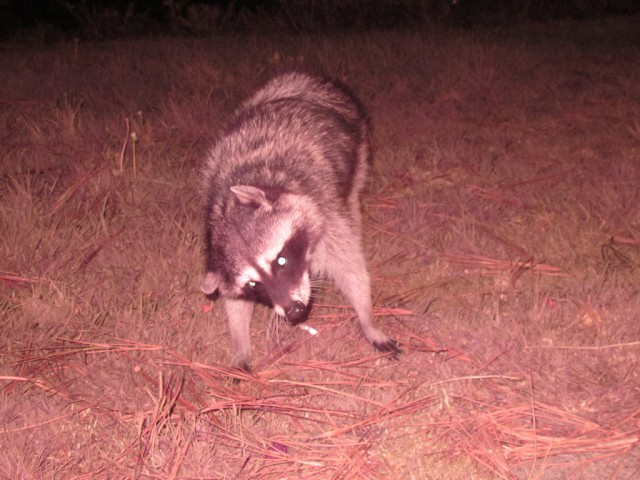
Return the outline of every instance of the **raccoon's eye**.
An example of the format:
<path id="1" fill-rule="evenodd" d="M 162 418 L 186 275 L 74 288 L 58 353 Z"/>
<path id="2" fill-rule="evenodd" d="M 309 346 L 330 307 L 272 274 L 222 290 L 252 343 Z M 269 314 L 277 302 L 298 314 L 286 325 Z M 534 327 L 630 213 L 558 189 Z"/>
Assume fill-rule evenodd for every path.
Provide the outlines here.
<path id="1" fill-rule="evenodd" d="M 287 258 L 283 256 L 279 256 L 276 260 L 277 265 L 281 267 L 284 267 L 287 263 Z"/>
<path id="2" fill-rule="evenodd" d="M 253 281 L 248 281 L 246 285 L 252 289 L 256 287 L 257 286 L 257 282 Z"/>

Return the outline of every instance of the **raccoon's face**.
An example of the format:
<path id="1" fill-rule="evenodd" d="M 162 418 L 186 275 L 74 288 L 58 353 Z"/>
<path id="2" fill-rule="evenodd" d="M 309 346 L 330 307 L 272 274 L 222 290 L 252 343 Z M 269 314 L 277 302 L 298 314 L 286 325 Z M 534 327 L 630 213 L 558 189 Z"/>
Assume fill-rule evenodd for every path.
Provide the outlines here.
<path id="1" fill-rule="evenodd" d="M 223 247 L 226 266 L 220 272 L 208 271 L 201 289 L 206 293 L 212 293 L 217 289 L 225 296 L 256 301 L 272 307 L 278 314 L 294 324 L 305 322 L 311 308 L 311 292 L 309 268 L 314 246 L 313 231 L 309 226 L 308 212 L 300 207 L 293 195 L 283 193 L 272 199 L 261 189 L 248 186 L 237 186 L 232 188 L 238 203 L 238 220 Z"/>
<path id="2" fill-rule="evenodd" d="M 273 242 L 262 251 L 249 258 L 244 259 L 246 263 L 236 278 L 236 287 L 242 291 L 242 297 L 255 300 L 266 304 L 272 307 L 278 315 L 285 317 L 292 323 L 299 323 L 306 320 L 311 305 L 310 298 L 311 293 L 308 263 L 309 244 L 306 232 L 302 230 L 289 229 L 289 225 L 283 225 L 281 231 L 275 229 Z"/>

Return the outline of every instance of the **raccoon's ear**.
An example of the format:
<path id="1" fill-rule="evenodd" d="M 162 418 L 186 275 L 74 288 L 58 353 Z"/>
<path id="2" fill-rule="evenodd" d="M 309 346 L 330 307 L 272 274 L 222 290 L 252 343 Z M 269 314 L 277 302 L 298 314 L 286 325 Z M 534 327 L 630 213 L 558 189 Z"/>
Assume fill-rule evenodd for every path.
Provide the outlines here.
<path id="1" fill-rule="evenodd" d="M 231 187 L 231 191 L 233 192 L 240 203 L 247 206 L 253 205 L 258 207 L 262 206 L 267 207 L 271 207 L 271 202 L 268 198 L 264 190 L 253 186 L 245 185 L 237 185 Z"/>
<path id="2" fill-rule="evenodd" d="M 219 286 L 221 282 L 221 278 L 219 274 L 210 270 L 206 274 L 200 286 L 201 291 L 206 295 L 210 295 L 215 293 Z"/>

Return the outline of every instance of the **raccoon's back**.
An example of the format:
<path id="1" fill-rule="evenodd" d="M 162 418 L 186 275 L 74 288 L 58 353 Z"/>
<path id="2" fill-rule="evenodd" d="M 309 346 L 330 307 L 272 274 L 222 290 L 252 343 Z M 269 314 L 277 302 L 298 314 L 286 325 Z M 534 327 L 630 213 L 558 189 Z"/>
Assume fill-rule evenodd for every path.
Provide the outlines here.
<path id="1" fill-rule="evenodd" d="M 363 176 L 367 170 L 368 156 L 359 154 L 368 144 L 368 134 L 366 124 L 357 106 L 346 101 L 339 104 L 327 95 L 324 102 L 314 101 L 319 97 L 324 97 L 322 92 L 309 92 L 300 90 L 304 84 L 320 84 L 319 80 L 304 76 L 295 85 L 299 93 L 294 96 L 283 96 L 294 91 L 280 88 L 289 85 L 288 76 L 278 77 L 255 95 L 240 108 L 211 152 L 205 173 L 208 183 L 214 184 L 216 190 L 226 191 L 230 186 L 240 184 L 273 186 L 287 190 L 346 199 L 353 191 L 355 175 Z M 344 116 L 347 110 L 352 117 Z"/>
<path id="2" fill-rule="evenodd" d="M 286 98 L 302 100 L 337 112 L 353 125 L 358 125 L 365 122 L 365 115 L 362 107 L 353 95 L 344 87 L 329 80 L 297 72 L 292 72 L 275 77 L 243 103 L 241 110 L 245 110 L 257 105 Z"/>

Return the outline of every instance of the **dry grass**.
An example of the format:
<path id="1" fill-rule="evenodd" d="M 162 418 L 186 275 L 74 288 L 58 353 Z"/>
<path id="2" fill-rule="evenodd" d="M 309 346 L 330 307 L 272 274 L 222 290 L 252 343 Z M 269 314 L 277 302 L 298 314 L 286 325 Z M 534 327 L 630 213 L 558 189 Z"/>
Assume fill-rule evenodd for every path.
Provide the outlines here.
<path id="1" fill-rule="evenodd" d="M 19 478 L 439 478 L 635 478 L 639 475 L 640 225 L 640 65 L 637 61 L 638 18 L 540 25 L 492 32 L 377 33 L 289 38 L 251 36 L 200 40 L 170 39 L 28 47 L 6 44 L 0 51 L 0 175 L 0 299 L 3 333 L 0 343 L 0 478 Z M 227 368 L 230 357 L 226 327 L 219 308 L 197 293 L 201 267 L 201 230 L 196 171 L 225 116 L 252 87 L 274 72 L 291 66 L 325 71 L 350 83 L 372 112 L 376 166 L 365 206 L 366 235 L 379 321 L 400 341 L 407 354 L 395 363 L 372 351 L 354 327 L 353 314 L 329 284 L 309 323 L 319 333 L 271 325 L 268 311 L 259 309 L 253 326 L 256 373 L 250 377 Z"/>

